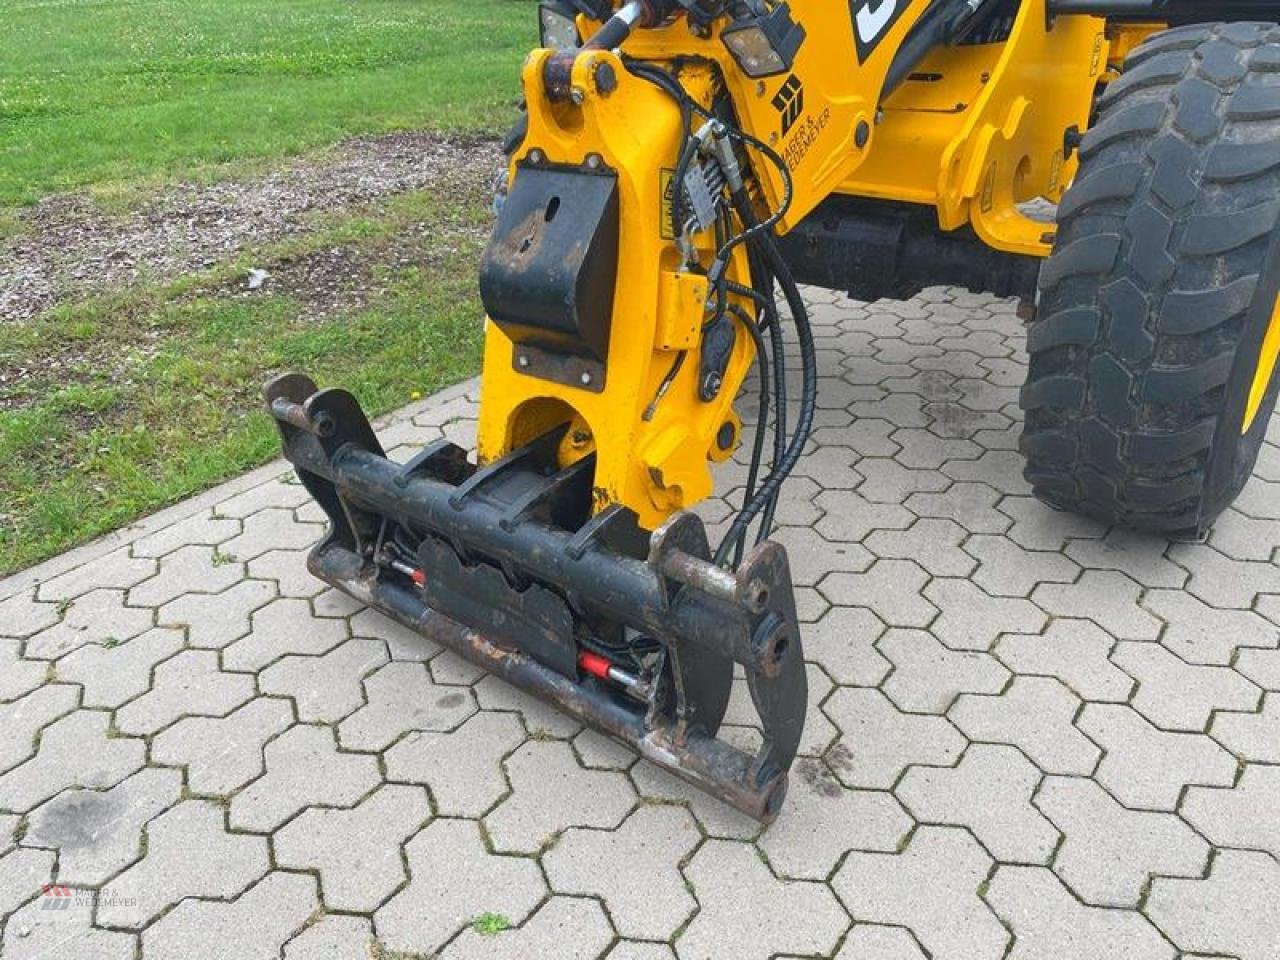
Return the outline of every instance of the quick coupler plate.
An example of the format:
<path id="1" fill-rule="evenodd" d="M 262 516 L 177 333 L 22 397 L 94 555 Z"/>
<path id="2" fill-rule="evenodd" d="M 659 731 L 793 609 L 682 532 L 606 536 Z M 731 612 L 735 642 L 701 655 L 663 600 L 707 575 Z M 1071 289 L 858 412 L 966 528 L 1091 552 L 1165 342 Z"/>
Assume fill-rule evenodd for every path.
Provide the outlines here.
<path id="1" fill-rule="evenodd" d="M 319 390 L 307 377 L 287 373 L 265 386 L 267 403 L 278 424 L 286 456 L 329 519 L 329 530 L 310 556 L 309 567 L 318 577 L 616 740 L 750 816 L 768 822 L 778 815 L 803 729 L 808 691 L 786 551 L 774 542 L 761 543 L 734 572 L 713 565 L 702 520 L 680 512 L 651 535 L 639 529 L 631 512 L 616 505 L 592 512 L 592 457 L 561 468 L 556 458 L 563 427 L 480 469 L 469 463 L 464 450 L 446 441 L 432 444 L 403 466 L 388 460 L 357 401 L 346 390 Z M 752 754 L 717 737 L 729 702 L 735 664 L 742 668 L 760 722 L 761 746 Z"/>

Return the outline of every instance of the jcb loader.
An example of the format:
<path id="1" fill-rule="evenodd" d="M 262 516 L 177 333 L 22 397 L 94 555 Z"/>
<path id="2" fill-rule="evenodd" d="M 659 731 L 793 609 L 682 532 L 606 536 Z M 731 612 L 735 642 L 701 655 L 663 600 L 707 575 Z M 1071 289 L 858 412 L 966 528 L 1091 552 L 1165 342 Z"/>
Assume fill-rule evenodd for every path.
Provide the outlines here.
<path id="1" fill-rule="evenodd" d="M 818 375 L 801 283 L 837 288 L 865 301 L 946 283 L 1020 299 L 1028 322 L 1029 374 L 1022 396 L 1026 477 L 1046 504 L 1160 534 L 1202 534 L 1250 477 L 1276 401 L 1280 318 L 1280 3 L 1268 0 L 547 0 L 537 6 L 542 42 L 522 66 L 523 118 L 506 142 L 508 162 L 496 225 L 478 272 L 486 323 L 477 451 L 436 442 L 402 465 L 388 459 L 354 396 L 288 373 L 265 387 L 289 459 L 331 523 L 308 563 L 315 575 L 464 655 L 756 818 L 778 815 L 806 716 L 804 657 L 785 549 L 769 539 L 782 486 L 802 454 L 813 422 Z M 690 508 L 713 492 L 712 469 L 742 446 L 750 467 L 739 511 L 716 544 Z M 758 749 L 717 737 L 739 670 L 761 719 Z M 745 427 L 734 406 L 753 367 L 760 392 L 754 425 Z M 1056 225 L 1033 209 L 1056 203 Z"/>

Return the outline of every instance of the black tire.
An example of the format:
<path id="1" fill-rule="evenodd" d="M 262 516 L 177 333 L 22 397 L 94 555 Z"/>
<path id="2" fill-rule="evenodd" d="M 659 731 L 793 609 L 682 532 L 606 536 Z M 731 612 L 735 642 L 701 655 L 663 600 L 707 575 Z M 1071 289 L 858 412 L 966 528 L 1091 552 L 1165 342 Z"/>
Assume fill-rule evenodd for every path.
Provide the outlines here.
<path id="1" fill-rule="evenodd" d="M 1274 376 L 1249 430 L 1244 429 L 1251 390 L 1280 289 L 1280 26 L 1245 22 L 1182 27 L 1155 35 L 1133 52 L 1121 77 L 1100 97 L 1098 120 L 1082 142 L 1079 175 L 1060 206 L 1056 248 L 1041 270 L 1039 312 L 1029 331 L 1030 372 L 1020 400 L 1026 415 L 1022 444 L 1027 478 L 1039 498 L 1053 505 L 1146 531 L 1203 533 L 1237 496 L 1252 473 L 1276 400 L 1280 379 Z"/>

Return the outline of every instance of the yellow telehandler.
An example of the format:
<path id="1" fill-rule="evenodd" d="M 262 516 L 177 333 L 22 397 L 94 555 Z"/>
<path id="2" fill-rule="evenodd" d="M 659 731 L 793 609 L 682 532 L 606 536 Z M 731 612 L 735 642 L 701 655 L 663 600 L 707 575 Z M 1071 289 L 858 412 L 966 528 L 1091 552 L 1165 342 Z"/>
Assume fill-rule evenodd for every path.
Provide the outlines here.
<path id="1" fill-rule="evenodd" d="M 1026 477 L 1047 504 L 1161 534 L 1202 534 L 1249 479 L 1276 401 L 1280 304 L 1280 2 L 1170 0 L 544 0 L 537 9 L 542 42 L 522 66 L 523 118 L 506 142 L 508 166 L 478 284 L 488 318 L 475 455 L 442 441 L 400 465 L 388 459 L 354 396 L 288 373 L 265 387 L 289 459 L 331 523 L 308 563 L 314 573 L 762 821 L 778 815 L 802 731 L 807 695 L 801 640 L 785 549 L 769 539 L 782 486 L 803 452 L 814 418 L 818 374 L 801 283 L 836 288 L 862 300 L 907 296 L 931 284 L 957 285 L 1020 299 L 1028 322 L 1029 375 L 1022 393 Z M 715 544 L 690 508 L 712 493 L 712 468 L 743 446 L 750 468 L 738 513 Z M 717 736 L 739 669 L 761 720 L 759 748 L 746 750 Z M 753 368 L 759 397 L 754 426 L 745 426 L 734 407 Z M 1035 210 L 1056 203 L 1056 225 Z"/>

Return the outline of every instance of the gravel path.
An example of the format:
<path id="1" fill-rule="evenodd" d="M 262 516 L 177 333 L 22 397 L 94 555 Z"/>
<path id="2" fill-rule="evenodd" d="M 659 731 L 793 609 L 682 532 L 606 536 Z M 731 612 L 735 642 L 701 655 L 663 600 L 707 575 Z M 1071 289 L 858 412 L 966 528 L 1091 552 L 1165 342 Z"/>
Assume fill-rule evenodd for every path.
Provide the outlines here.
<path id="1" fill-rule="evenodd" d="M 64 300 L 145 279 L 168 279 L 227 260 L 248 246 L 271 242 L 305 231 L 313 213 L 365 204 L 400 193 L 437 186 L 446 190 L 451 179 L 485 177 L 498 166 L 498 147 L 488 140 L 462 140 L 416 133 L 352 140 L 322 155 L 297 160 L 264 176 L 209 184 L 185 182 L 163 190 L 132 212 L 121 216 L 107 214 L 84 193 L 57 195 L 41 201 L 19 216 L 24 228 L 19 235 L 0 242 L 0 321 L 30 318 Z"/>

